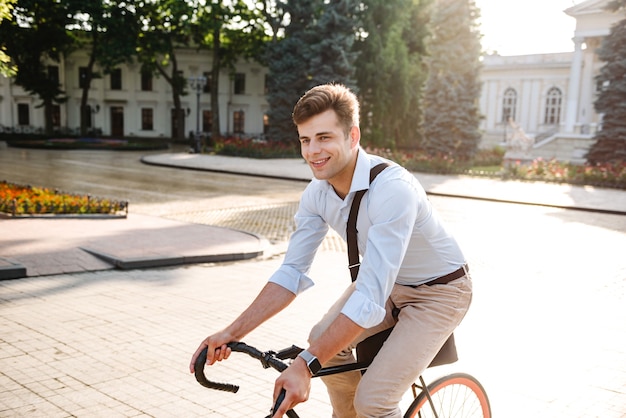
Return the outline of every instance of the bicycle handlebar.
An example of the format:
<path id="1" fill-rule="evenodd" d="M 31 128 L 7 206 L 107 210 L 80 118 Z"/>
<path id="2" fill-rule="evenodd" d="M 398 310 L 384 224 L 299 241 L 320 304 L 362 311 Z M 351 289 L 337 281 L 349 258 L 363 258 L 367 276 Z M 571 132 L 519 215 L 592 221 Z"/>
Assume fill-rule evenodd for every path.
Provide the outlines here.
<path id="1" fill-rule="evenodd" d="M 233 351 L 245 353 L 258 360 L 262 363 L 264 368 L 271 367 L 281 372 L 287 368 L 287 364 L 275 357 L 275 352 L 262 352 L 257 349 L 242 342 L 231 342 L 226 345 Z M 239 390 L 239 386 L 232 384 L 215 382 L 208 380 L 204 372 L 204 367 L 206 362 L 208 346 L 200 354 L 196 360 L 194 368 L 195 370 L 195 377 L 199 384 L 210 389 L 230 392 L 235 393 Z"/>
<path id="2" fill-rule="evenodd" d="M 257 349 L 242 342 L 231 342 L 226 345 L 233 351 L 245 353 L 260 361 L 265 369 L 271 367 L 281 372 L 289 366 L 280 359 L 293 358 L 303 349 L 293 346 L 279 353 L 271 352 L 262 352 Z M 209 381 L 204 373 L 204 368 L 207 358 L 208 346 L 201 351 L 194 365 L 195 377 L 199 384 L 210 389 L 236 393 L 239 389 L 239 385 Z M 285 396 L 284 388 L 277 399 L 272 411 L 277 410 Z M 298 415 L 292 409 L 286 412 L 288 418 L 298 418 Z"/>

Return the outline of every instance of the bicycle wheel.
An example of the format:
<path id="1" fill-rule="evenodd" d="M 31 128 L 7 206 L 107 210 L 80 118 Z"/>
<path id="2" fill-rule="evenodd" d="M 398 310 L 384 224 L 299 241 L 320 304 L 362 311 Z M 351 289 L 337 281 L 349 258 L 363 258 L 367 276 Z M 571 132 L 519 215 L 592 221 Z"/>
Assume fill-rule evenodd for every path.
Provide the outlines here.
<path id="1" fill-rule="evenodd" d="M 432 406 L 425 391 L 421 392 L 411 404 L 404 417 L 409 418 L 426 418 L 430 417 L 447 418 L 471 418 L 476 417 L 491 418 L 491 411 L 489 401 L 486 393 L 480 382 L 471 375 L 462 373 L 456 373 L 439 378 L 427 386 L 432 400 Z"/>

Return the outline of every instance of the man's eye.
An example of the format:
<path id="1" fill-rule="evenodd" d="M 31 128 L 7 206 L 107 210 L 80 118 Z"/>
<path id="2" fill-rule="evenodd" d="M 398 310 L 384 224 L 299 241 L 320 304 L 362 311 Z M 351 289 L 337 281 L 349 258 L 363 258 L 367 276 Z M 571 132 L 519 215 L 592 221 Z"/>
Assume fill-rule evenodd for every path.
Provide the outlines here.
<path id="1" fill-rule="evenodd" d="M 302 139 L 301 142 L 301 144 L 307 144 L 311 141 L 308 139 Z"/>

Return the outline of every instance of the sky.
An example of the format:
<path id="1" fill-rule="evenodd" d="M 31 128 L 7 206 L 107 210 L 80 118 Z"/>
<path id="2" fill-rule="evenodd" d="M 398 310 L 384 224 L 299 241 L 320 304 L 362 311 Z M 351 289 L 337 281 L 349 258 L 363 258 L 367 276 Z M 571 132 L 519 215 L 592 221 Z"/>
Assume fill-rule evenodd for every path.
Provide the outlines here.
<path id="1" fill-rule="evenodd" d="M 474 0 L 481 12 L 481 27 L 483 50 L 488 51 L 496 51 L 501 55 L 515 55 L 538 54 L 557 52 L 569 52 L 574 50 L 573 38 L 575 27 L 575 19 L 562 11 L 583 1 L 581 0 Z"/>

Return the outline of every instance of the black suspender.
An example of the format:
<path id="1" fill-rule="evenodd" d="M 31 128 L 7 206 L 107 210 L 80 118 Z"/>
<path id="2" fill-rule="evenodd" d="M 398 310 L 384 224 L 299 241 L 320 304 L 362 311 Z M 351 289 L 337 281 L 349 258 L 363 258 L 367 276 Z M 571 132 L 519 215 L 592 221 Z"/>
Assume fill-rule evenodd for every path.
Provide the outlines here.
<path id="1" fill-rule="evenodd" d="M 358 214 L 361 200 L 367 189 L 363 189 L 356 192 L 352 203 L 346 228 L 347 236 L 348 257 L 349 261 L 348 267 L 351 275 L 352 281 L 356 280 L 358 274 L 360 263 L 357 240 L 357 234 L 358 232 L 356 228 Z M 381 163 L 372 168 L 370 172 L 370 184 L 380 172 L 381 172 L 389 165 L 386 163 Z"/>

